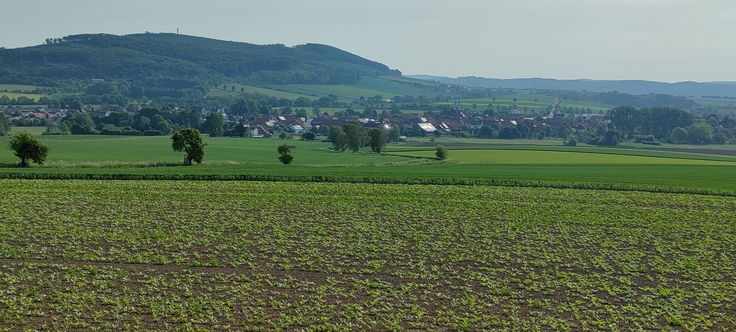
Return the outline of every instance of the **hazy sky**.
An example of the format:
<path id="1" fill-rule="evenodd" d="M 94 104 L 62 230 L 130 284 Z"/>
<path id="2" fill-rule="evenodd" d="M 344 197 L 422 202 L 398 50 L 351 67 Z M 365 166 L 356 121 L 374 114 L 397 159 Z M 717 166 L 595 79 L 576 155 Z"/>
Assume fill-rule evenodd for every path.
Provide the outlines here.
<path id="1" fill-rule="evenodd" d="M 307 43 L 328 44 L 400 70 L 405 74 L 425 74 L 447 76 L 478 76 L 500 78 L 535 77 L 566 79 L 642 79 L 671 82 L 682 81 L 736 81 L 736 0 L 457 0 L 453 1 L 421 0 L 129 0 L 122 1 L 78 0 L 24 0 L 20 1 L 3 1 L 3 32 L 0 36 L 0 47 L 12 48 L 41 44 L 47 38 L 83 33 L 101 33 L 124 34 L 149 32 L 175 32 L 178 27 L 183 34 L 260 44 L 282 43 L 289 46 Z"/>

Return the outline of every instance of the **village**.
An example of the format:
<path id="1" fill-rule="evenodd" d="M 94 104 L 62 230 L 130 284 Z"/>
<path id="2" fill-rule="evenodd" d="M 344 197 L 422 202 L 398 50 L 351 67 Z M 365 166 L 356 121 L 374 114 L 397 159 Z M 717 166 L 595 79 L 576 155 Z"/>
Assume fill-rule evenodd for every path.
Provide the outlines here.
<path id="1" fill-rule="evenodd" d="M 390 114 L 386 112 L 369 117 L 362 113 L 336 112 L 332 115 L 327 112 L 318 112 L 308 117 L 305 112 L 294 112 L 275 109 L 267 115 L 260 113 L 234 115 L 225 107 L 203 107 L 195 111 L 200 119 L 186 123 L 196 128 L 205 123 L 208 116 L 213 113 L 220 114 L 226 131 L 244 133 L 238 136 L 258 138 L 269 138 L 282 133 L 300 135 L 310 132 L 320 136 L 327 136 L 329 128 L 335 126 L 342 127 L 347 123 L 353 121 L 368 129 L 396 126 L 400 131 L 402 141 L 408 137 L 441 136 L 445 135 L 463 137 L 496 138 L 534 138 L 557 137 L 565 138 L 570 135 L 597 126 L 600 121 L 608 122 L 603 114 L 564 114 L 560 112 L 552 112 L 547 116 L 529 116 L 522 110 L 513 109 L 493 115 L 465 110 L 460 102 L 456 101 L 452 108 L 437 112 Z M 111 124 L 110 117 L 115 115 L 119 118 L 121 113 L 127 112 L 128 120 L 116 121 L 114 125 L 131 127 L 128 133 L 141 134 L 153 128 L 135 120 L 142 107 L 119 109 L 97 110 L 90 108 L 81 110 L 37 108 L 5 109 L 4 114 L 13 126 L 22 127 L 36 126 L 57 127 L 67 119 L 85 113 L 94 121 L 96 132 L 105 134 L 113 131 L 103 129 Z M 185 111 L 177 108 L 160 112 L 167 121 L 166 127 L 174 127 L 178 124 L 175 115 Z M 168 134 L 168 130 L 160 130 L 162 135 Z M 185 126 L 185 123 L 178 123 L 179 126 Z"/>

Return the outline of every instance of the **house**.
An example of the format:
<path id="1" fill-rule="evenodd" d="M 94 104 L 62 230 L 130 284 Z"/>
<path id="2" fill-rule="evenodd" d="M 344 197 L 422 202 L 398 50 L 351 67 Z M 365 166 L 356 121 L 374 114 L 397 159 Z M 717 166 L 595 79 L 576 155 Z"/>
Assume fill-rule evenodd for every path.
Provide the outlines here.
<path id="1" fill-rule="evenodd" d="M 295 124 L 297 125 L 292 125 L 288 127 L 289 132 L 297 134 L 301 134 L 305 133 L 305 129 L 301 125 Z"/>
<path id="2" fill-rule="evenodd" d="M 317 117 L 312 119 L 310 123 L 312 127 L 313 126 L 326 126 L 331 127 L 335 126 L 342 127 L 347 121 L 347 119 L 327 116 L 320 116 L 322 117 Z"/>
<path id="3" fill-rule="evenodd" d="M 251 129 L 251 136 L 255 138 L 270 138 L 270 133 L 262 126 L 258 125 Z"/>
<path id="4" fill-rule="evenodd" d="M 433 124 L 427 122 L 422 122 L 424 123 L 418 123 L 417 125 L 419 126 L 420 130 L 426 133 L 432 133 L 436 131 L 438 130 L 432 125 Z"/>

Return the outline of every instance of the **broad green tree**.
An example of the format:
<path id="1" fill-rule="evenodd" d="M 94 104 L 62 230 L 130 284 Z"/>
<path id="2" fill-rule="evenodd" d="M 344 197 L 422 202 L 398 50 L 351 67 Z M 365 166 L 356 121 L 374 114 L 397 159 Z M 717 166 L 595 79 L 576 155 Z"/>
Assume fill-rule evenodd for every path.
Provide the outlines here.
<path id="1" fill-rule="evenodd" d="M 379 154 L 383 152 L 386 144 L 388 140 L 388 131 L 379 129 L 371 129 L 368 133 L 370 140 L 370 144 L 371 150 L 375 153 Z"/>
<path id="2" fill-rule="evenodd" d="M 399 141 L 401 134 L 400 128 L 398 126 L 394 125 L 393 124 L 389 130 L 388 136 L 390 142 L 394 142 L 395 143 Z"/>
<path id="3" fill-rule="evenodd" d="M 712 127 L 704 121 L 700 120 L 700 121 L 693 124 L 685 128 L 688 135 L 688 141 L 692 144 L 707 144 L 711 143 L 713 132 Z"/>
<path id="4" fill-rule="evenodd" d="M 364 130 L 360 123 L 352 121 L 344 125 L 343 130 L 345 133 L 347 140 L 347 147 L 353 152 L 357 152 L 364 144 L 366 135 Z"/>
<path id="5" fill-rule="evenodd" d="M 608 111 L 607 116 L 618 130 L 622 131 L 624 137 L 630 136 L 634 136 L 634 131 L 637 125 L 638 115 L 637 111 L 634 107 L 628 106 L 621 106 L 612 109 Z"/>
<path id="6" fill-rule="evenodd" d="M 345 151 L 347 148 L 347 137 L 341 127 L 334 126 L 329 129 L 329 138 L 333 146 L 336 151 Z"/>
<path id="7" fill-rule="evenodd" d="M 172 140 L 172 147 L 175 152 L 185 152 L 186 156 L 184 160 L 184 165 L 192 165 L 192 160 L 200 164 L 204 158 L 205 150 L 204 151 L 205 144 L 202 136 L 198 129 L 191 128 L 187 128 L 176 132 L 171 136 Z"/>
<path id="8" fill-rule="evenodd" d="M 30 133 L 23 131 L 12 136 L 9 141 L 8 144 L 9 149 L 13 150 L 15 155 L 21 159 L 19 166 L 22 167 L 29 167 L 29 160 L 38 164 L 43 164 L 49 152 L 49 147 L 38 140 L 32 135 Z"/>
<path id="9" fill-rule="evenodd" d="M 218 137 L 223 135 L 224 131 L 224 119 L 222 115 L 218 113 L 210 113 L 206 118 L 204 125 L 208 134 L 212 137 Z"/>
<path id="10" fill-rule="evenodd" d="M 671 134 L 671 138 L 674 143 L 683 143 L 687 142 L 688 137 L 688 133 L 687 132 L 684 128 L 680 127 L 677 127 L 673 129 Z"/>
<path id="11" fill-rule="evenodd" d="M 295 146 L 291 146 L 287 144 L 282 144 L 277 148 L 277 152 L 278 152 L 280 156 L 278 157 L 279 161 L 286 165 L 290 164 L 292 163 L 294 158 L 290 151 L 295 148 L 297 148 Z"/>
<path id="12" fill-rule="evenodd" d="M 71 124 L 70 128 L 72 134 L 95 134 L 95 124 L 88 112 L 83 112 L 77 114 L 70 118 L 67 122 Z"/>

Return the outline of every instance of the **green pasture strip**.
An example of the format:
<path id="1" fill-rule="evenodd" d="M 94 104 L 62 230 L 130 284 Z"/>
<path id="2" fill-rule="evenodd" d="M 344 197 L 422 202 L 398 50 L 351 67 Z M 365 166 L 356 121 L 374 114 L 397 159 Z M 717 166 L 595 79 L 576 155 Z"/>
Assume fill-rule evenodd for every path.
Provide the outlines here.
<path id="1" fill-rule="evenodd" d="M 0 92 L 0 97 L 2 96 L 6 96 L 11 99 L 15 99 L 19 97 L 25 97 L 33 99 L 34 101 L 38 101 L 38 99 L 44 95 L 40 94 L 25 93 L 5 92 Z"/>
<path id="2" fill-rule="evenodd" d="M 0 180 L 0 326 L 5 330 L 253 330 L 323 330 L 514 331 L 701 330 L 736 331 L 733 308 L 736 303 L 736 198 L 685 194 L 510 187 L 434 185 L 212 181 L 60 181 Z"/>
<path id="3" fill-rule="evenodd" d="M 736 100 L 730 99 L 699 99 L 697 98 L 692 100 L 702 107 L 732 107 L 736 106 Z"/>
<path id="4" fill-rule="evenodd" d="M 3 90 L 7 90 L 10 92 L 14 91 L 19 90 L 23 92 L 28 91 L 30 92 L 43 87 L 40 87 L 32 85 L 28 85 L 8 84 L 0 84 L 0 93 L 4 93 Z"/>
<path id="5" fill-rule="evenodd" d="M 294 100 L 300 97 L 304 97 L 308 99 L 318 99 L 313 96 L 283 91 L 281 91 L 274 89 L 260 87 L 235 84 L 224 84 L 227 85 L 227 89 L 222 89 L 222 85 L 216 88 L 210 89 L 208 96 L 216 97 L 221 96 L 233 96 L 238 97 L 241 93 L 241 87 L 245 93 L 258 93 L 279 98 L 283 98 L 291 100 Z M 237 87 L 233 92 L 232 86 Z"/>
<path id="6" fill-rule="evenodd" d="M 15 133 L 20 132 L 26 131 L 35 136 L 41 136 L 44 131 L 45 133 L 46 127 L 22 127 L 12 126 L 9 134 L 11 135 Z M 4 144 L 3 138 L 1 136 L 0 139 L 0 144 Z"/>
<path id="7" fill-rule="evenodd" d="M 509 106 L 515 104 L 520 108 L 525 108 L 544 109 L 549 105 L 553 105 L 557 98 L 553 96 L 532 94 L 520 94 L 497 97 L 494 100 L 489 97 L 461 99 L 460 101 L 465 109 L 473 110 L 472 104 L 477 104 L 477 111 L 481 111 L 487 108 L 487 104 L 492 104 L 495 110 L 496 105 Z M 604 112 L 616 106 L 598 103 L 569 100 L 562 100 L 558 107 L 560 108 L 564 107 L 579 108 L 585 109 L 590 108 L 595 113 Z M 435 103 L 438 105 L 445 105 L 450 106 L 454 104 L 454 101 Z M 518 100 L 515 103 L 513 100 L 514 98 Z M 534 98 L 539 101 L 534 102 Z"/>
<path id="8" fill-rule="evenodd" d="M 729 156 L 701 153 L 697 153 L 697 149 L 691 152 L 678 152 L 641 149 L 615 148 L 577 146 L 573 147 L 554 145 L 507 145 L 501 144 L 497 145 L 480 143 L 476 146 L 470 145 L 462 145 L 455 147 L 451 145 L 446 145 L 451 152 L 466 153 L 462 151 L 471 151 L 475 152 L 484 151 L 488 151 L 488 161 L 493 160 L 493 151 L 528 151 L 532 154 L 534 151 L 543 152 L 564 152 L 584 154 L 593 154 L 661 158 L 681 160 L 691 160 L 725 162 L 736 162 L 736 156 Z M 407 146 L 390 146 L 388 150 L 392 154 L 397 152 L 402 154 L 429 157 L 433 157 L 429 151 L 434 151 L 435 147 L 430 145 L 425 147 Z M 543 158 L 533 163 L 550 163 L 554 164 L 556 162 L 546 162 Z M 665 161 L 662 163 L 672 163 L 672 161 Z"/>
<path id="9" fill-rule="evenodd" d="M 376 164 L 400 162 L 410 160 L 402 157 L 375 155 L 367 152 L 367 148 L 358 153 L 337 153 L 329 150 L 330 143 L 289 140 L 248 138 L 206 137 L 205 161 L 233 161 L 239 164 L 267 164 L 276 166 L 281 165 L 278 160 L 277 146 L 287 143 L 296 147 L 293 152 L 295 157 L 294 165 L 331 165 Z M 171 140 L 168 136 L 151 137 L 110 135 L 50 135 L 38 137 L 41 141 L 49 146 L 51 151 L 47 159 L 48 164 L 59 162 L 71 163 L 92 162 L 179 162 L 183 160 L 184 154 L 172 151 Z M 0 150 L 0 164 L 11 164 L 17 161 L 11 152 L 5 149 L 7 137 L 2 137 L 0 143 L 4 150 Z"/>
<path id="10" fill-rule="evenodd" d="M 310 95 L 317 98 L 324 97 L 330 94 L 337 95 L 340 100 L 345 101 L 352 101 L 362 97 L 372 97 L 380 94 L 384 99 L 389 99 L 396 95 L 407 95 L 416 96 L 421 95 L 434 97 L 437 94 L 431 91 L 427 91 L 409 84 L 398 83 L 389 77 L 363 77 L 360 83 L 355 85 L 342 84 L 340 85 L 322 85 L 300 84 L 274 85 L 267 86 L 270 88 L 282 90 L 305 95 Z"/>

